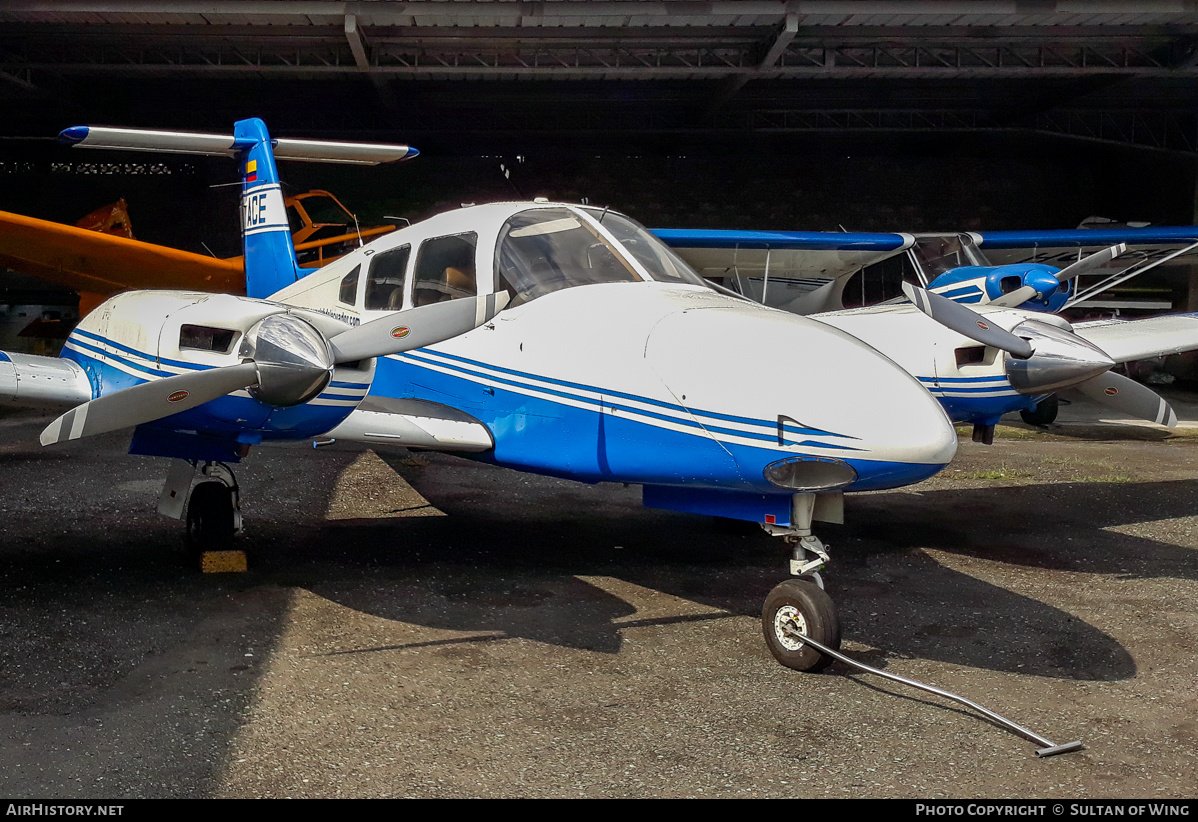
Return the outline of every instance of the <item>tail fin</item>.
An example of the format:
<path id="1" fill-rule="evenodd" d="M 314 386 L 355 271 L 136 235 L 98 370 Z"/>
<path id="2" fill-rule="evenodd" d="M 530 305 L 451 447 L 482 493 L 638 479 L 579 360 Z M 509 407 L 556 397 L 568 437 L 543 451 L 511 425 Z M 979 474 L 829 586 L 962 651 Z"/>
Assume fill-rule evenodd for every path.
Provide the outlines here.
<path id="1" fill-rule="evenodd" d="M 413 158 L 420 152 L 405 145 L 355 143 L 271 138 L 261 119 L 252 118 L 236 122 L 233 137 L 223 135 L 100 127 L 77 126 L 66 129 L 58 136 L 61 142 L 86 148 L 171 152 L 194 154 L 233 156 L 239 163 L 243 181 L 241 215 L 247 294 L 256 298 L 266 298 L 296 281 L 311 269 L 300 269 L 297 263 L 275 161 L 276 155 L 282 159 L 371 165 Z"/>
<path id="2" fill-rule="evenodd" d="M 236 151 L 243 182 L 240 210 L 247 295 L 256 298 L 266 298 L 298 280 L 302 276 L 291 239 L 285 206 L 270 137 L 262 120 L 253 118 L 235 123 L 233 147 Z"/>

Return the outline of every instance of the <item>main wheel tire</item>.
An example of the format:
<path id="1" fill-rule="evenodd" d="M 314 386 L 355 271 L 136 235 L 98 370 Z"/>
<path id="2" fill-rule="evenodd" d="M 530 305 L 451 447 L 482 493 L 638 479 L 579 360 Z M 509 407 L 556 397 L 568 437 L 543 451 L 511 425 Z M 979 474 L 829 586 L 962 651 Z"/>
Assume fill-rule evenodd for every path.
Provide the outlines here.
<path id="1" fill-rule="evenodd" d="M 188 544 L 194 549 L 202 551 L 227 549 L 232 543 L 235 529 L 232 490 L 220 482 L 210 481 L 198 484 L 192 492 L 187 508 L 186 529 Z"/>
<path id="2" fill-rule="evenodd" d="M 840 626 L 835 607 L 830 597 L 813 582 L 800 579 L 791 579 L 778 584 L 766 598 L 762 615 L 762 626 L 767 646 L 776 660 L 784 666 L 799 671 L 816 672 L 828 666 L 833 660 L 792 635 L 795 630 L 834 650 L 840 650 Z"/>
<path id="3" fill-rule="evenodd" d="M 1041 401 L 1032 409 L 1022 409 L 1019 414 L 1025 423 L 1033 425 L 1049 425 L 1057 418 L 1059 407 L 1059 401 L 1057 395 L 1053 394 Z"/>

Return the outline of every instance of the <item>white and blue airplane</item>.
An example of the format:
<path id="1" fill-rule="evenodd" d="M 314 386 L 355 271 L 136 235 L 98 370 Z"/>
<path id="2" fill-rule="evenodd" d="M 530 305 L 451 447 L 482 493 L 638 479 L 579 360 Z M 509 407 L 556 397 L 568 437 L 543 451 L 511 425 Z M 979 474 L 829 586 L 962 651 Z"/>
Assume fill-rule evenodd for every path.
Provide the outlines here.
<path id="1" fill-rule="evenodd" d="M 0 398 L 24 404 L 71 406 L 41 434 L 45 445 L 132 427 L 131 453 L 172 458 L 159 510 L 187 519 L 189 535 L 201 546 L 222 545 L 240 525 L 240 508 L 232 466 L 261 441 L 328 437 L 460 452 L 497 465 L 589 482 L 641 483 L 646 506 L 755 521 L 791 545 L 791 579 L 773 589 L 763 609 L 763 632 L 780 663 L 804 671 L 830 663 L 802 637 L 838 647 L 839 620 L 819 576 L 829 553 L 812 531 L 813 521 L 843 521 L 843 493 L 900 487 L 931 477 L 953 459 L 958 439 L 946 415 L 921 383 L 859 338 L 830 325 L 719 293 L 637 222 L 607 209 L 547 202 L 489 204 L 445 213 L 379 238 L 317 271 L 300 269 L 291 244 L 274 156 L 377 163 L 406 157 L 407 147 L 272 140 L 261 120 L 238 121 L 232 136 L 80 127 L 64 131 L 63 139 L 83 147 L 221 154 L 236 157 L 244 181 L 241 205 L 247 296 L 179 291 L 136 291 L 114 295 L 81 321 L 58 358 L 0 353 Z M 192 489 L 196 469 L 207 478 Z"/>
<path id="2" fill-rule="evenodd" d="M 1122 278 L 1195 251 L 1198 227 L 1040 232 L 994 232 L 983 235 L 928 235 L 654 229 L 656 234 L 706 276 L 723 279 L 751 299 L 815 319 L 853 334 L 886 354 L 924 384 L 954 422 L 973 424 L 975 441 L 991 443 L 996 422 L 1007 413 L 1020 410 L 1030 422 L 1049 422 L 1045 414 L 1055 415 L 1055 391 L 1076 390 L 1123 413 L 1170 427 L 1176 424 L 1176 413 L 1156 392 L 1110 370 L 1116 364 L 1198 349 L 1198 316 L 1183 314 L 1128 321 L 1069 322 L 1052 313 L 1066 305 L 1078 276 L 1099 271 L 1134 244 L 1136 264 L 1119 273 Z M 846 287 L 853 273 L 905 253 L 925 289 L 908 282 L 901 293 L 876 295 L 880 304 L 844 309 Z M 1058 262 L 1072 243 L 1080 259 L 1061 268 L 1025 261 L 992 265 L 977 248 L 987 242 L 1001 249 L 1052 248 L 1049 258 Z M 1113 241 L 1117 244 L 1083 254 L 1079 249 Z"/>

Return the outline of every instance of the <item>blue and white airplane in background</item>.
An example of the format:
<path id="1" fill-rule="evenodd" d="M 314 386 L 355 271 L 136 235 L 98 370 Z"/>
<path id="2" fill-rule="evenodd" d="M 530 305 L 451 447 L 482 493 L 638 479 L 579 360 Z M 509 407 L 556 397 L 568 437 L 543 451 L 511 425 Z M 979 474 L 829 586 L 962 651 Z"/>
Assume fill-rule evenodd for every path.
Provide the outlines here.
<path id="1" fill-rule="evenodd" d="M 237 158 L 244 182 L 241 204 L 247 297 L 178 291 L 135 291 L 114 296 L 81 321 L 58 358 L 0 353 L 0 398 L 31 404 L 74 406 L 42 432 L 44 445 L 132 427 L 131 453 L 173 458 L 159 510 L 187 518 L 189 532 L 200 545 L 220 544 L 236 530 L 241 515 L 231 469 L 258 442 L 321 436 L 460 452 L 498 465 L 589 482 L 641 483 L 645 505 L 756 521 L 793 547 L 792 578 L 773 589 L 763 609 L 763 630 L 772 654 L 785 666 L 810 671 L 831 661 L 802 640 L 807 635 L 833 648 L 839 644 L 837 613 L 818 576 L 829 555 L 812 530 L 813 521 L 842 521 L 844 492 L 897 488 L 930 477 L 952 460 L 958 440 L 942 409 L 920 382 L 850 332 L 718 292 L 638 223 L 607 209 L 545 202 L 491 204 L 457 210 L 390 233 L 316 271 L 298 268 L 291 243 L 274 156 L 377 163 L 407 156 L 406 147 L 272 140 L 260 120 L 238 121 L 232 136 L 81 127 L 64 131 L 64 139 L 84 147 L 222 154 Z M 191 488 L 197 467 L 209 479 Z"/>
<path id="2" fill-rule="evenodd" d="M 1198 317 L 1188 314 L 1124 321 L 1068 322 L 1053 312 L 1085 300 L 1152 267 L 1195 253 L 1198 248 L 1198 227 L 1179 227 L 941 235 L 654 229 L 655 233 L 705 276 L 722 281 L 750 299 L 812 318 L 846 331 L 876 347 L 924 383 L 954 421 L 974 424 L 974 440 L 991 443 L 995 424 L 1005 414 L 1018 410 L 1031 422 L 1050 422 L 1043 415 L 1055 413 L 1055 391 L 1073 389 L 1131 416 L 1168 426 L 1177 424 L 1173 408 L 1150 389 L 1110 370 L 1115 364 L 1198 349 Z M 903 256 L 916 281 L 872 295 L 877 304 L 845 309 L 846 289 L 855 273 Z M 1132 244 L 1131 262 L 1078 295 L 1071 285 L 1083 276 L 1098 276 Z M 994 265 L 979 250 L 984 245 L 1025 258 Z M 1065 263 L 1061 268 L 1026 259 L 1029 247 L 1039 258 Z"/>

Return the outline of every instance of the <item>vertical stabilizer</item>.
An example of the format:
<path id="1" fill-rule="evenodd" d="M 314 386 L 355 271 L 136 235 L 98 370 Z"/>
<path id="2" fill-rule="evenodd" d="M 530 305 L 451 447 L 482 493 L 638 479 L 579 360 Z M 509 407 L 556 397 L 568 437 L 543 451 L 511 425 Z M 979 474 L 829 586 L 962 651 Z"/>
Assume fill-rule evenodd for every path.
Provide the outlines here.
<path id="1" fill-rule="evenodd" d="M 254 298 L 266 298 L 298 280 L 301 276 L 290 234 L 286 211 L 270 137 L 262 120 L 252 118 L 236 122 L 234 132 L 234 144 L 243 180 L 243 187 L 240 207 L 247 295 Z"/>

